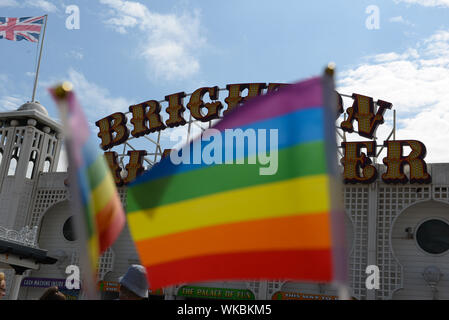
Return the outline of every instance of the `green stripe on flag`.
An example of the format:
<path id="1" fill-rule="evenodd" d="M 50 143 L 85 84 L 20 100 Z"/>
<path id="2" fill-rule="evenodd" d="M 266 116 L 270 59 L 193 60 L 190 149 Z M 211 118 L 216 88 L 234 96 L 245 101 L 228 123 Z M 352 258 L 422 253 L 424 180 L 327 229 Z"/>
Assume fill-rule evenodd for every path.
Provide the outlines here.
<path id="1" fill-rule="evenodd" d="M 103 180 L 107 173 L 109 169 L 105 160 L 103 156 L 101 155 L 96 159 L 94 163 L 87 168 L 87 177 L 89 182 L 89 186 L 90 190 L 95 190 L 95 189 Z"/>
<path id="2" fill-rule="evenodd" d="M 216 165 L 171 176 L 129 187 L 127 197 L 127 213 L 142 210 L 221 192 L 262 184 L 285 180 L 298 177 L 327 173 L 324 141 L 310 143 L 302 144 L 280 150 L 278 154 L 278 169 L 276 175 L 259 175 L 259 168 L 268 166 L 259 164 L 247 164 L 247 158 L 244 164 L 226 164 Z M 195 184 L 194 188 L 188 187 Z"/>

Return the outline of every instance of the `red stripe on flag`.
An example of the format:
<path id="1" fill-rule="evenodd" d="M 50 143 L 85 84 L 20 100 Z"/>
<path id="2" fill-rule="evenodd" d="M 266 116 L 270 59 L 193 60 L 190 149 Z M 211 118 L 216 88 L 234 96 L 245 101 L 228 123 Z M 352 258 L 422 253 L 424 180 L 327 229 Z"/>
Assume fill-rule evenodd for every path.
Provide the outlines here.
<path id="1" fill-rule="evenodd" d="M 254 252 L 234 253 L 195 257 L 146 267 L 149 283 L 151 288 L 159 288 L 181 283 L 185 283 L 201 281 L 222 280 L 226 280 L 277 279 L 302 279 L 309 281 L 330 282 L 332 279 L 332 264 L 331 249 L 325 250 L 283 251 L 270 251 Z"/>

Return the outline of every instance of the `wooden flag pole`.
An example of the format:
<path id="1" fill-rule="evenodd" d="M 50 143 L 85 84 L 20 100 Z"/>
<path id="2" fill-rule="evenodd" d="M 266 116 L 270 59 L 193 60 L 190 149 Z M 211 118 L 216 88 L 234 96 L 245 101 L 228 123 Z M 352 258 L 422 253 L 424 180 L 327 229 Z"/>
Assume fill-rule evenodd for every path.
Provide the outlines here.
<path id="1" fill-rule="evenodd" d="M 35 78 L 33 89 L 32 97 L 31 102 L 35 102 L 35 97 L 37 86 L 39 73 L 43 47 L 46 29 L 47 22 L 48 18 L 48 15 L 45 15 L 44 29 L 43 32 L 40 48 L 40 52 L 38 62 Z"/>

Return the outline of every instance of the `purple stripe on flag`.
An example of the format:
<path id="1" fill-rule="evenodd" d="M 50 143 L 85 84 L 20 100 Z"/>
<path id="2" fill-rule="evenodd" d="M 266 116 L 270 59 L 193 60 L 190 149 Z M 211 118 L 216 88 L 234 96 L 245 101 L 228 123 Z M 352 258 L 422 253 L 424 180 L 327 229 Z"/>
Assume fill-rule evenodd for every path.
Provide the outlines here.
<path id="1" fill-rule="evenodd" d="M 69 91 L 71 92 L 67 92 L 66 103 L 67 110 L 68 116 L 68 121 L 69 131 L 71 135 L 73 157 L 75 162 L 76 168 L 82 167 L 84 162 L 82 152 L 83 146 L 87 143 L 90 134 L 89 127 L 81 107 L 78 103 L 73 92 Z M 53 96 L 56 100 L 60 100 L 55 95 L 54 89 L 49 90 Z"/>
<path id="2" fill-rule="evenodd" d="M 233 111 L 222 119 L 214 128 L 220 130 L 241 127 L 256 122 L 276 117 L 295 111 L 302 109 L 315 108 L 323 107 L 321 77 L 317 77 L 306 81 L 283 87 L 276 92 L 252 98 L 247 102 L 243 108 L 239 108 L 238 116 L 232 116 L 236 113 Z M 281 90 L 283 94 L 277 94 Z"/>

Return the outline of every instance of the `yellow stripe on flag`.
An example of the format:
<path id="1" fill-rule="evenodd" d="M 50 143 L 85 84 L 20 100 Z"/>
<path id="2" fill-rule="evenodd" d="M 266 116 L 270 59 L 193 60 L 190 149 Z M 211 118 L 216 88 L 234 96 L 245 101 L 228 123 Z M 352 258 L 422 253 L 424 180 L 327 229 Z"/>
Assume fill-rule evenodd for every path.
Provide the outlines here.
<path id="1" fill-rule="evenodd" d="M 222 224 L 261 219 L 306 214 L 318 214 L 329 211 L 330 204 L 328 199 L 329 179 L 327 175 L 318 175 L 314 176 L 302 177 L 285 181 L 261 185 L 229 191 L 154 208 L 128 213 L 127 217 L 131 232 L 135 241 L 163 236 L 192 229 L 212 226 Z"/>
<path id="2" fill-rule="evenodd" d="M 93 204 L 94 214 L 96 214 L 102 210 L 108 203 L 111 199 L 114 194 L 115 190 L 115 184 L 109 171 L 105 176 L 102 182 L 92 191 L 91 196 L 91 200 Z"/>
<path id="3" fill-rule="evenodd" d="M 99 251 L 98 238 L 97 234 L 95 234 L 89 238 L 88 241 L 87 245 L 89 249 L 88 250 L 89 259 L 91 264 L 92 270 L 97 270 L 98 265 Z"/>

